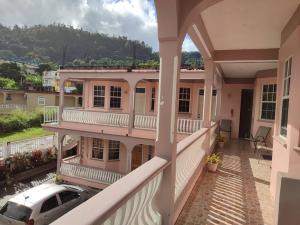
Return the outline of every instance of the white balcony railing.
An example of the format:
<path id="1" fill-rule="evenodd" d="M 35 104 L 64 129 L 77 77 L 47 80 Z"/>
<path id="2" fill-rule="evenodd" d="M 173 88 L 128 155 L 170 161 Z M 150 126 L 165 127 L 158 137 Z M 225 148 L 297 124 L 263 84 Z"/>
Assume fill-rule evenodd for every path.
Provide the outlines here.
<path id="1" fill-rule="evenodd" d="M 64 159 L 61 165 L 60 171 L 62 175 L 78 178 L 84 179 L 90 181 L 97 182 L 110 185 L 118 180 L 123 177 L 123 175 L 118 173 L 113 172 L 91 167 L 84 166 L 79 164 L 80 162 L 80 158 L 78 157 L 69 157 L 71 158 Z"/>
<path id="2" fill-rule="evenodd" d="M 73 122 L 85 123 L 90 124 L 106 125 L 111 126 L 126 127 L 128 126 L 129 116 L 128 114 L 119 113 L 101 112 L 82 110 L 68 109 L 64 109 L 63 113 L 63 117 L 62 115 L 64 121 Z"/>
<path id="3" fill-rule="evenodd" d="M 112 126 L 123 127 L 127 127 L 129 123 L 129 114 L 121 113 L 105 112 L 93 111 L 78 109 L 64 109 L 63 114 L 63 120 L 69 122 L 74 122 L 90 124 L 94 124 Z M 202 121 L 198 120 L 178 118 L 177 123 L 177 132 L 180 133 L 190 134 L 195 132 L 201 129 L 202 125 Z M 134 123 L 134 127 L 140 129 L 156 130 L 157 124 L 157 116 L 135 115 Z M 49 107 L 45 107 L 44 116 L 44 123 L 58 123 L 58 106 L 51 106 Z"/>
<path id="4" fill-rule="evenodd" d="M 171 165 L 166 160 L 159 157 L 155 157 L 105 189 L 101 192 L 54 222 L 53 225 L 65 224 L 82 225 L 105 224 L 115 225 L 136 224 L 158 225 L 162 224 L 161 215 L 159 211 L 160 206 L 155 204 L 159 201 L 153 201 L 163 177 L 162 176 L 164 169 Z M 176 176 L 175 191 L 175 197 L 174 201 L 175 205 L 173 221 L 175 222 L 204 166 L 206 161 L 206 156 L 211 150 L 210 143 L 215 141 L 215 135 L 211 135 L 217 124 L 214 123 L 210 128 L 205 128 L 200 130 L 186 138 L 177 144 Z M 105 204 L 99 204 L 99 202 L 105 202 Z M 209 140 L 211 136 L 213 140 Z"/>
<path id="5" fill-rule="evenodd" d="M 57 123 L 59 120 L 59 107 L 57 106 L 45 106 L 44 109 L 44 123 Z"/>
<path id="6" fill-rule="evenodd" d="M 177 123 L 177 132 L 179 133 L 183 133 L 190 134 L 195 132 L 201 129 L 202 123 L 202 121 L 201 120 L 197 120 L 187 119 L 178 118 Z M 143 129 L 148 129 L 155 130 L 157 126 L 157 117 L 155 116 L 135 115 L 134 127 L 136 128 Z"/>

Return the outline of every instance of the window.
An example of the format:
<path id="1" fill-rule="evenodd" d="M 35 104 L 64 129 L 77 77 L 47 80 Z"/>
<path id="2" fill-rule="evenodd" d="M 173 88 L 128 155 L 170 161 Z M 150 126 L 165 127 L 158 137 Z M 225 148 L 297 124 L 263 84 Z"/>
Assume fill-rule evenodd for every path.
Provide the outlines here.
<path id="1" fill-rule="evenodd" d="M 58 203 L 56 195 L 55 195 L 44 202 L 41 208 L 41 211 L 39 212 L 43 213 L 55 208 L 58 206 Z"/>
<path id="2" fill-rule="evenodd" d="M 291 72 L 292 64 L 292 58 L 290 58 L 286 61 L 285 65 L 283 85 L 283 95 L 282 102 L 281 121 L 280 134 L 285 137 L 287 136 L 287 125 L 288 119 L 289 101 L 290 83 L 291 78 L 292 74 Z"/>
<path id="3" fill-rule="evenodd" d="M 270 120 L 274 120 L 275 118 L 276 99 L 276 88 L 277 90 L 276 84 L 266 84 L 268 85 L 263 85 L 262 97 L 261 106 L 261 119 Z"/>
<path id="4" fill-rule="evenodd" d="M 12 100 L 11 94 L 7 94 L 6 99 L 7 100 Z"/>
<path id="5" fill-rule="evenodd" d="M 151 105 L 150 110 L 153 111 L 154 111 L 155 107 L 155 87 L 152 87 L 151 92 Z"/>
<path id="6" fill-rule="evenodd" d="M 109 143 L 109 160 L 119 160 L 120 144 L 120 143 L 121 142 L 117 141 L 110 140 Z"/>
<path id="7" fill-rule="evenodd" d="M 62 204 L 66 203 L 72 200 L 79 198 L 80 196 L 77 192 L 73 191 L 64 191 L 60 193 L 59 192 L 59 196 L 61 200 Z"/>
<path id="8" fill-rule="evenodd" d="M 94 86 L 94 107 L 104 107 L 105 99 L 105 86 Z"/>
<path id="9" fill-rule="evenodd" d="M 189 112 L 190 98 L 190 88 L 180 88 L 179 95 L 179 112 Z"/>
<path id="10" fill-rule="evenodd" d="M 119 87 L 111 86 L 110 91 L 110 108 L 121 108 L 121 87 Z"/>
<path id="11" fill-rule="evenodd" d="M 83 103 L 82 98 L 83 97 L 79 97 L 78 100 L 78 104 L 81 108 L 82 106 L 82 101 Z"/>
<path id="12" fill-rule="evenodd" d="M 214 89 L 212 91 L 212 96 L 211 111 L 211 119 L 212 121 L 216 121 L 217 109 L 216 107 L 217 103 L 217 91 L 218 90 Z"/>
<path id="13" fill-rule="evenodd" d="M 45 97 L 39 96 L 38 97 L 38 105 L 45 105 Z"/>
<path id="14" fill-rule="evenodd" d="M 30 217 L 32 213 L 32 210 L 29 208 L 25 206 L 12 202 L 8 201 L 5 206 L 4 205 L 0 211 L 0 214 L 18 221 L 22 221 L 23 222 L 27 221 Z"/>
<path id="15" fill-rule="evenodd" d="M 104 143 L 104 141 L 102 139 L 94 138 L 93 137 L 92 153 L 92 158 L 100 159 L 103 160 Z"/>

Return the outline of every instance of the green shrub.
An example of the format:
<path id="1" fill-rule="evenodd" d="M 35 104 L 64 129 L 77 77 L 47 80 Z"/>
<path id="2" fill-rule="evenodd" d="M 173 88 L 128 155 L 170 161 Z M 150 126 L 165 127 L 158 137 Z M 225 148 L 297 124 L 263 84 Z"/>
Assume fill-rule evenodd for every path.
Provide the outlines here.
<path id="1" fill-rule="evenodd" d="M 43 120 L 43 114 L 41 111 L 29 112 L 17 110 L 11 114 L 6 116 L 0 117 L 0 133 L 9 133 L 13 132 L 18 131 L 32 127 L 39 127 L 41 124 Z"/>

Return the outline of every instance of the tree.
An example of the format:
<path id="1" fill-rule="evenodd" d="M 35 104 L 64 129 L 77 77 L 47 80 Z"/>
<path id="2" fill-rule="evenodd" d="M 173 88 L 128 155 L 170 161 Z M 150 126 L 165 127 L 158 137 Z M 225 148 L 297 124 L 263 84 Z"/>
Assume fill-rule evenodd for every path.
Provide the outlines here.
<path id="1" fill-rule="evenodd" d="M 21 81 L 21 68 L 16 64 L 18 63 L 11 62 L 5 63 L 7 62 L 0 64 L 0 72 L 1 76 L 7 78 L 12 79 L 18 82 Z"/>
<path id="2" fill-rule="evenodd" d="M 42 75 L 44 71 L 49 71 L 53 69 L 51 65 L 47 63 L 42 63 L 44 64 L 39 64 L 37 69 L 36 70 L 37 73 L 41 75 Z"/>

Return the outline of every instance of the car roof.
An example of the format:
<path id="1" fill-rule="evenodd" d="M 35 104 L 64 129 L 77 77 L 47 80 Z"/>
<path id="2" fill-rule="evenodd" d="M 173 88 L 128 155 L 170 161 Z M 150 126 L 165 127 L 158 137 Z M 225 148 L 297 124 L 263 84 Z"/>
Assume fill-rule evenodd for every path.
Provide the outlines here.
<path id="1" fill-rule="evenodd" d="M 63 185 L 59 185 L 52 183 L 50 184 L 43 184 L 36 187 L 34 187 L 15 196 L 8 201 L 13 202 L 14 202 L 18 204 L 26 206 L 30 208 L 39 203 L 60 192 L 68 189 L 67 187 Z"/>

